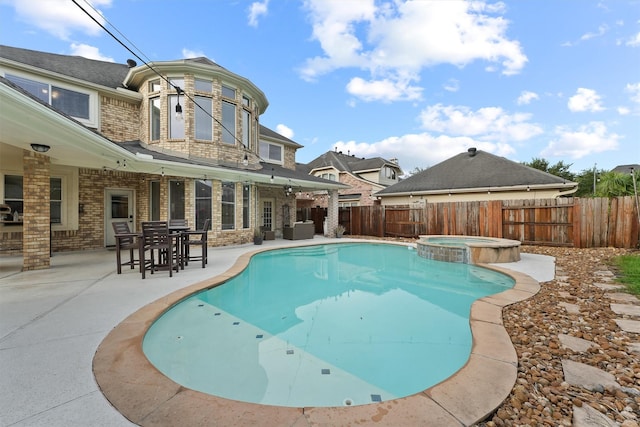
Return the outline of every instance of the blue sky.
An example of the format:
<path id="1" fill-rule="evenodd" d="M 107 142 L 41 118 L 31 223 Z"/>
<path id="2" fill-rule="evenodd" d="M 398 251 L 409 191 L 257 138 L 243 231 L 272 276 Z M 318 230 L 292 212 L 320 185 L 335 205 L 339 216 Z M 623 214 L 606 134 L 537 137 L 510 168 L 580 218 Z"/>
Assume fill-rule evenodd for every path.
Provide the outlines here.
<path id="1" fill-rule="evenodd" d="M 224 67 L 253 81 L 267 95 L 270 105 L 260 122 L 305 146 L 298 151 L 297 160 L 305 163 L 334 148 L 361 157 L 397 158 L 404 171 L 432 166 L 472 146 L 517 161 L 529 161 L 535 157 L 572 164 L 574 173 L 590 168 L 609 169 L 621 164 L 640 163 L 640 0 L 545 0 L 489 1 L 431 0 L 402 1 L 346 0 L 264 0 L 260 1 L 150 0 L 91 0 L 91 5 L 103 15 L 99 18 L 113 32 L 114 26 L 143 59 L 157 62 L 204 55 Z M 133 56 L 88 18 L 71 0 L 0 0 L 0 44 L 124 63 Z"/>

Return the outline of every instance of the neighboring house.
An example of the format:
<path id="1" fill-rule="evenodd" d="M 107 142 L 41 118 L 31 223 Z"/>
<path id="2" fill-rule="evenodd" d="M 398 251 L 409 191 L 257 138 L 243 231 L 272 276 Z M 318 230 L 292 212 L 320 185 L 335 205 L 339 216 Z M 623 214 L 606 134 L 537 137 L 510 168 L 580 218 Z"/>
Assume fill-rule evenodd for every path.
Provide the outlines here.
<path id="1" fill-rule="evenodd" d="M 23 253 L 23 269 L 48 268 L 50 251 L 96 249 L 114 244 L 112 221 L 129 221 L 132 229 L 139 230 L 142 221 L 186 218 L 191 226 L 201 227 L 207 217 L 211 219 L 209 243 L 216 246 L 250 242 L 255 230 L 263 226 L 281 236 L 283 227 L 295 221 L 295 200 L 282 190 L 292 186 L 301 191 L 323 191 L 337 194 L 345 185 L 295 171 L 295 155 L 301 145 L 260 125 L 259 118 L 269 105 L 265 94 L 249 80 L 229 71 L 206 58 L 186 59 L 137 65 L 133 61 L 119 64 L 4 46 L 0 47 L 0 254 Z M 337 202 L 329 211 L 329 220 L 337 222 Z"/>
<path id="2" fill-rule="evenodd" d="M 611 172 L 618 173 L 629 174 L 633 172 L 636 176 L 640 173 L 640 164 L 629 164 L 625 165 L 619 165 L 612 169 Z"/>
<path id="3" fill-rule="evenodd" d="M 406 205 L 432 203 L 451 201 L 470 201 L 553 198 L 574 193 L 577 189 L 578 184 L 559 177 L 471 147 L 467 152 L 459 154 L 410 177 L 375 194 L 383 205 Z"/>
<path id="4" fill-rule="evenodd" d="M 313 176 L 340 182 L 349 186 L 351 188 L 339 190 L 339 207 L 360 206 L 374 205 L 377 201 L 373 194 L 389 186 L 397 183 L 402 172 L 396 159 L 386 160 L 380 157 L 372 158 L 359 158 L 353 155 L 335 151 L 328 151 L 307 164 L 297 164 L 297 170 L 304 171 Z M 301 193 L 297 195 L 299 207 L 327 207 L 329 199 L 325 193 L 317 192 L 315 193 Z"/>

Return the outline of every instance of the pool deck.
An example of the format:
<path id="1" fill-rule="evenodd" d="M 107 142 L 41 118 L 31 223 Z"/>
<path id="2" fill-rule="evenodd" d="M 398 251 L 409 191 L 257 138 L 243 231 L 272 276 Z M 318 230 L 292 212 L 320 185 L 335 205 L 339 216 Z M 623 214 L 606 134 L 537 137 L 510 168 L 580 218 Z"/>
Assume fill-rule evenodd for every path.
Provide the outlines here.
<path id="1" fill-rule="evenodd" d="M 281 247 L 336 242 L 316 235 L 312 241 L 273 240 L 258 246 L 251 244 L 210 249 L 207 269 L 193 264 L 170 279 L 165 271 L 142 280 L 137 270 L 124 270 L 122 275 L 115 274 L 115 253 L 105 250 L 53 255 L 50 269 L 21 272 L 21 257 L 0 256 L 0 426 L 75 426 L 100 425 L 109 426 L 150 425 L 285 425 L 291 426 L 376 424 L 381 425 L 470 425 L 487 415 L 509 395 L 516 378 L 517 358 L 508 335 L 502 326 L 501 307 L 534 295 L 539 289 L 538 281 L 542 282 L 554 279 L 554 258 L 524 253 L 518 263 L 500 264 L 499 269 L 508 268 L 517 281 L 516 288 L 477 301 L 472 307 L 471 320 L 474 342 L 471 357 L 463 368 L 447 380 L 421 393 L 405 398 L 362 406 L 338 408 L 281 408 L 232 401 L 184 389 L 157 372 L 144 357 L 141 350 L 141 334 L 156 315 L 181 296 L 224 279 L 238 271 L 254 251 Z"/>

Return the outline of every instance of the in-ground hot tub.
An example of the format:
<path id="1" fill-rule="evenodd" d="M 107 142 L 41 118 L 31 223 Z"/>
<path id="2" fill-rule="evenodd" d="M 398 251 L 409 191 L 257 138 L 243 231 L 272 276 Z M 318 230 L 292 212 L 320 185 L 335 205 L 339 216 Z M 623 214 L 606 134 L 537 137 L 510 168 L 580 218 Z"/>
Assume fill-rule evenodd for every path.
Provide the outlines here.
<path id="1" fill-rule="evenodd" d="M 499 238 L 468 236 L 426 235 L 419 237 L 417 244 L 417 250 L 419 255 L 425 258 L 434 260 L 472 264 L 485 263 L 502 263 L 515 262 L 520 260 L 520 241 Z"/>

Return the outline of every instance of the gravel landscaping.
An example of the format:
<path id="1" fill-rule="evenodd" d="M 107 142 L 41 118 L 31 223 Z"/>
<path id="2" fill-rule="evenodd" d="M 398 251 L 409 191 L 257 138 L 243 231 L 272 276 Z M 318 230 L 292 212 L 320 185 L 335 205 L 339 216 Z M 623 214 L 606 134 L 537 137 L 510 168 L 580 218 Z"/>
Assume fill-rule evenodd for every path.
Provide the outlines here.
<path id="1" fill-rule="evenodd" d="M 640 324 L 640 317 L 637 312 L 640 306 L 638 299 L 616 288 L 614 273 L 609 265 L 609 259 L 631 251 L 609 248 L 581 249 L 522 246 L 522 252 L 548 255 L 556 258 L 556 276 L 553 281 L 542 283 L 540 292 L 532 298 L 505 308 L 503 312 L 503 321 L 518 355 L 518 378 L 510 396 L 481 426 L 563 425 L 568 426 L 611 426 L 637 427 L 640 420 L 640 334 L 632 328 Z"/>

